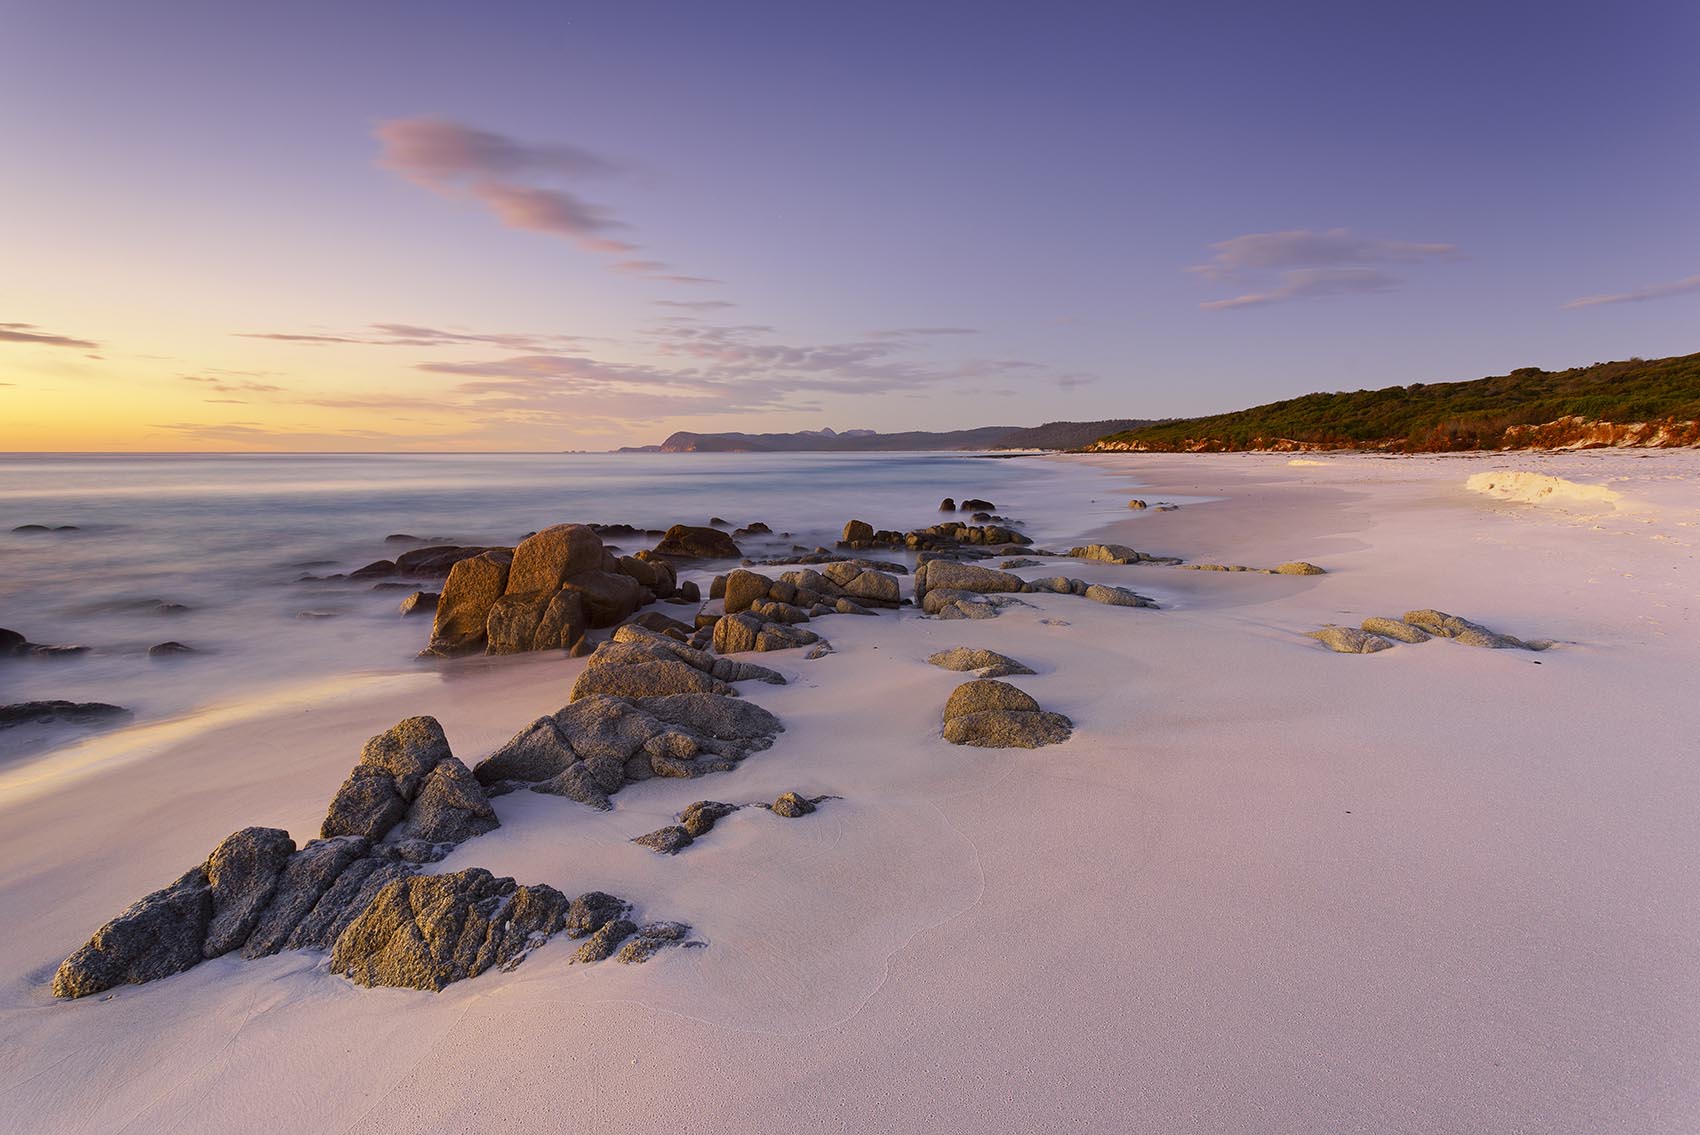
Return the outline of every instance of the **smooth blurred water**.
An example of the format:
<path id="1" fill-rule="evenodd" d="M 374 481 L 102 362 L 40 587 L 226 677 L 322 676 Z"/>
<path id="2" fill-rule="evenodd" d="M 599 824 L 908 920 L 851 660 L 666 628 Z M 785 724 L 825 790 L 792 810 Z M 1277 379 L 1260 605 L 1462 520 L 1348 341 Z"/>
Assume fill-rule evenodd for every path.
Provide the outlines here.
<path id="1" fill-rule="evenodd" d="M 400 619 L 396 607 L 406 590 L 377 590 L 367 581 L 301 582 L 301 575 L 346 572 L 413 546 L 384 543 L 389 534 L 404 533 L 445 542 L 510 545 L 531 531 L 564 521 L 624 523 L 650 529 L 723 517 L 737 527 L 758 520 L 796 539 L 745 542 L 745 554 L 764 558 L 797 544 L 829 546 L 852 516 L 898 531 L 934 523 L 942 496 L 988 498 L 1038 541 L 1066 539 L 1127 510 L 1097 472 L 1064 462 L 983 459 L 959 454 L 522 455 L 0 455 L 0 624 L 40 644 L 86 644 L 90 652 L 73 658 L 0 660 L 0 703 L 49 698 L 106 701 L 130 707 L 144 721 L 340 673 L 391 671 L 434 664 L 413 660 L 429 633 L 429 619 Z M 79 731 L 59 728 L 0 730 L 0 754 L 54 743 Z M 149 658 L 148 646 L 168 640 L 184 642 L 198 653 L 172 658 Z M 26 524 L 75 525 L 75 532 L 12 532 Z M 189 608 L 160 614 L 158 603 Z"/>

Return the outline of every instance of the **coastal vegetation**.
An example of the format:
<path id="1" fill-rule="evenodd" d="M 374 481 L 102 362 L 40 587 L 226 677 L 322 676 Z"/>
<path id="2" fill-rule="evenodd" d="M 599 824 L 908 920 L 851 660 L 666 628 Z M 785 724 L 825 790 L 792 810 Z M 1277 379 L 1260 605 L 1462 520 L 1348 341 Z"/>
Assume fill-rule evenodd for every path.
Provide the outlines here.
<path id="1" fill-rule="evenodd" d="M 1478 380 L 1307 395 L 1231 413 L 1161 422 L 1111 434 L 1088 446 L 1087 450 L 1222 451 L 1265 449 L 1372 449 L 1397 452 L 1439 452 L 1484 449 L 1611 445 L 1679 445 L 1700 442 L 1700 353 L 1660 359 L 1608 362 L 1556 372 L 1530 367 Z"/>

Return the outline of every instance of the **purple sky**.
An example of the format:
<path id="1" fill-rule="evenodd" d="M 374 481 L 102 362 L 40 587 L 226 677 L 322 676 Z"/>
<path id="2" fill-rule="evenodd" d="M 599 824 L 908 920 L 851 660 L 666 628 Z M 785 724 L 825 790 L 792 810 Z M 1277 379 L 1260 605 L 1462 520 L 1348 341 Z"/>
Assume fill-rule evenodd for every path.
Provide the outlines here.
<path id="1" fill-rule="evenodd" d="M 935 427 L 1214 412 L 1319 389 L 1359 388 L 1700 350 L 1700 3 L 1562 4 L 376 4 L 0 3 L 8 50 L 0 92 L 6 147 L 0 228 L 0 448 L 593 448 L 658 439 L 675 428 Z"/>

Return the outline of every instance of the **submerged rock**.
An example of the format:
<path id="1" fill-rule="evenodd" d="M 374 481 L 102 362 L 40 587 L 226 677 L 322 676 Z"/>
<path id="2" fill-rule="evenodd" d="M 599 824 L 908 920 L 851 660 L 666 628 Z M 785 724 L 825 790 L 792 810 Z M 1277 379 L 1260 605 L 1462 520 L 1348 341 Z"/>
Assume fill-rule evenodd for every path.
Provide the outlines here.
<path id="1" fill-rule="evenodd" d="M 0 705 L 0 728 L 33 723 L 42 724 L 58 721 L 74 724 L 99 724 L 114 721 L 130 714 L 128 709 L 106 703 L 92 702 L 80 703 L 63 700 L 39 700 L 27 702 Z"/>
<path id="2" fill-rule="evenodd" d="M 656 555 L 684 559 L 737 559 L 743 554 L 731 536 L 712 527 L 697 527 L 682 525 L 675 525 L 669 528 L 653 550 Z"/>

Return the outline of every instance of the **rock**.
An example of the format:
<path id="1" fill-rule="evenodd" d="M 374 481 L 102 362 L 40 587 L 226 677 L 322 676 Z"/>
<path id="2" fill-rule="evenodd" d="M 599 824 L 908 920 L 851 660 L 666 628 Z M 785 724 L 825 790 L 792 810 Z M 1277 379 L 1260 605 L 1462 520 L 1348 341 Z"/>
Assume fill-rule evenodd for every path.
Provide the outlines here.
<path id="1" fill-rule="evenodd" d="M 753 651 L 784 650 L 820 642 L 819 636 L 807 630 L 766 621 L 748 612 L 723 617 L 714 624 L 713 647 L 717 653 L 724 655 Z"/>
<path id="2" fill-rule="evenodd" d="M 435 718 L 428 716 L 415 716 L 404 719 L 388 730 L 369 739 L 361 750 L 360 763 L 388 772 L 394 777 L 397 790 L 407 801 L 414 798 L 425 778 L 441 761 L 453 758 L 446 736 Z"/>
<path id="3" fill-rule="evenodd" d="M 1101 584 L 1089 584 L 1084 590 L 1084 597 L 1095 602 L 1118 606 L 1156 608 L 1156 602 L 1129 589 Z"/>
<path id="4" fill-rule="evenodd" d="M 410 877 L 418 872 L 417 866 L 404 862 L 369 857 L 354 860 L 338 875 L 313 907 L 290 934 L 284 949 L 330 949 L 344 930 L 367 908 L 378 893 L 390 883 Z"/>
<path id="5" fill-rule="evenodd" d="M 677 586 L 678 599 L 688 603 L 701 602 L 701 593 L 699 585 L 694 581 L 687 581 Z"/>
<path id="6" fill-rule="evenodd" d="M 55 997 L 74 998 L 100 992 L 121 984 L 139 984 L 186 970 L 202 961 L 202 946 L 213 909 L 211 887 L 204 867 L 197 866 L 167 887 L 146 896 L 94 933 L 90 940 L 62 963 L 53 978 L 52 993 Z"/>
<path id="7" fill-rule="evenodd" d="M 944 512 L 951 512 L 956 511 L 956 503 L 953 498 L 947 497 L 940 502 L 939 511 Z"/>
<path id="8" fill-rule="evenodd" d="M 443 545 L 434 545 L 410 550 L 396 557 L 394 574 L 402 577 L 440 579 L 450 575 L 455 564 L 463 560 L 473 558 L 488 552 L 498 553 L 501 558 L 510 559 L 514 549 L 477 546 Z"/>
<path id="9" fill-rule="evenodd" d="M 797 818 L 814 812 L 817 807 L 816 802 L 793 791 L 789 791 L 780 795 L 771 806 L 771 810 L 777 815 L 787 818 Z"/>
<path id="10" fill-rule="evenodd" d="M 510 590 L 495 602 L 488 613 L 486 625 L 486 648 L 488 654 L 501 655 L 532 651 L 543 616 L 556 592 L 537 591 L 518 593 Z"/>
<path id="11" fill-rule="evenodd" d="M 42 724 L 60 721 L 75 724 L 98 724 L 112 721 L 129 715 L 130 711 L 122 707 L 99 702 L 77 703 L 65 700 L 39 700 L 27 702 L 0 705 L 0 728 L 32 723 Z"/>
<path id="12" fill-rule="evenodd" d="M 606 922 L 598 928 L 575 954 L 573 959 L 574 963 L 595 963 L 612 956 L 619 945 L 637 931 L 636 925 L 623 916 Z"/>
<path id="13" fill-rule="evenodd" d="M 29 644 L 21 633 L 8 629 L 0 628 L 0 657 L 8 657 L 22 655 L 27 651 Z"/>
<path id="14" fill-rule="evenodd" d="M 396 788 L 394 778 L 387 772 L 361 764 L 356 766 L 334 797 L 321 828 L 321 837 L 328 838 L 345 835 L 358 835 L 374 840 L 381 840 L 407 814 L 407 803 Z"/>
<path id="15" fill-rule="evenodd" d="M 691 838 L 697 838 L 709 833 L 720 819 L 740 809 L 738 805 L 704 799 L 687 806 L 678 816 L 683 829 Z"/>
<path id="16" fill-rule="evenodd" d="M 1005 560 L 1000 563 L 1000 568 L 1006 571 L 1021 568 L 1041 566 L 1041 561 L 1025 557 L 1017 557 L 1017 558 Z"/>
<path id="17" fill-rule="evenodd" d="M 433 843 L 457 844 L 501 826 L 480 784 L 462 762 L 453 756 L 445 756 L 427 775 L 409 809 L 406 819 L 406 831 L 409 836 Z"/>
<path id="18" fill-rule="evenodd" d="M 846 523 L 842 533 L 841 542 L 845 545 L 853 548 L 866 546 L 874 542 L 876 533 L 874 528 L 869 524 L 863 521 L 853 519 Z"/>
<path id="19" fill-rule="evenodd" d="M 204 871 L 211 890 L 212 909 L 202 948 L 203 958 L 214 958 L 240 947 L 248 938 L 272 898 L 281 872 L 297 846 L 286 831 L 273 828 L 249 827 L 236 832 L 222 841 L 205 862 Z"/>
<path id="20" fill-rule="evenodd" d="M 404 617 L 416 615 L 435 614 L 440 600 L 440 594 L 435 592 L 415 591 L 402 600 L 399 606 L 399 612 Z"/>
<path id="21" fill-rule="evenodd" d="M 395 574 L 396 564 L 389 560 L 380 560 L 368 564 L 349 573 L 347 578 L 359 580 L 379 578 L 384 578 Z"/>
<path id="22" fill-rule="evenodd" d="M 582 594 L 572 590 L 560 590 L 552 596 L 537 623 L 531 642 L 531 650 L 571 650 L 583 642 L 588 623 Z"/>
<path id="23" fill-rule="evenodd" d="M 659 612 L 653 611 L 637 614 L 627 624 L 681 640 L 689 636 L 694 628 L 683 622 L 669 617 Z"/>
<path id="24" fill-rule="evenodd" d="M 1154 558 L 1125 545 L 1115 544 L 1093 544 L 1072 548 L 1068 553 L 1070 557 L 1122 565 L 1144 562 Z"/>
<path id="25" fill-rule="evenodd" d="M 623 964 L 640 964 L 649 960 L 662 949 L 681 943 L 689 936 L 690 928 L 687 924 L 675 922 L 657 922 L 641 926 L 628 938 L 615 956 L 615 960 Z"/>
<path id="26" fill-rule="evenodd" d="M 1274 574 L 1289 575 L 1315 575 L 1326 574 L 1325 570 L 1313 564 L 1300 561 L 1281 563 L 1271 570 Z"/>
<path id="27" fill-rule="evenodd" d="M 1031 696 L 1008 683 L 989 679 L 980 679 L 960 685 L 950 696 L 943 713 L 945 739 L 953 744 L 983 747 L 1010 747 L 1035 748 L 1064 741 L 1072 734 L 1072 722 L 1063 715 L 1042 710 Z"/>
<path id="28" fill-rule="evenodd" d="M 1064 715 L 1048 711 L 1028 712 L 991 711 L 963 715 L 945 722 L 944 738 L 953 744 L 997 748 L 1037 748 L 1066 741 L 1072 734 L 1072 722 Z"/>
<path id="29" fill-rule="evenodd" d="M 197 653 L 193 648 L 176 641 L 167 641 L 151 646 L 148 650 L 148 655 L 153 658 L 172 657 L 187 654 Z"/>
<path id="30" fill-rule="evenodd" d="M 978 679 L 958 686 L 947 701 L 943 715 L 946 720 L 965 714 L 993 710 L 1037 711 L 1040 707 L 1032 697 L 1013 685 L 992 679 Z"/>
<path id="31" fill-rule="evenodd" d="M 444 585 L 434 619 L 431 641 L 425 652 L 446 658 L 476 652 L 486 644 L 486 625 L 491 609 L 502 596 L 506 588 L 511 560 L 511 553 L 488 551 L 479 555 L 456 561 Z"/>
<path id="32" fill-rule="evenodd" d="M 271 898 L 242 947 L 242 956 L 249 958 L 268 956 L 283 949 L 291 934 L 348 865 L 364 856 L 370 848 L 370 841 L 360 837 L 342 837 L 333 839 L 312 841 L 291 856 L 279 875 Z"/>
<path id="33" fill-rule="evenodd" d="M 998 617 L 998 605 L 980 593 L 942 588 L 928 590 L 921 605 L 924 613 L 944 619 L 988 619 Z"/>
<path id="34" fill-rule="evenodd" d="M 1007 593 L 1020 592 L 1026 582 L 1014 574 L 971 564 L 935 559 L 920 565 L 915 572 L 917 598 L 923 598 L 927 592 L 935 588 L 982 593 Z"/>
<path id="35" fill-rule="evenodd" d="M 958 647 L 931 655 L 927 660 L 929 664 L 953 671 L 977 671 L 982 678 L 997 678 L 1011 675 L 1034 674 L 1032 669 L 1011 658 L 990 650 L 966 647 Z"/>
<path id="36" fill-rule="evenodd" d="M 804 658 L 810 661 L 820 659 L 836 652 L 828 642 L 821 642 L 814 646 L 805 653 Z"/>
<path id="37" fill-rule="evenodd" d="M 694 842 L 694 838 L 683 826 L 670 825 L 652 832 L 633 838 L 631 842 L 644 846 L 660 854 L 673 855 Z"/>
<path id="38" fill-rule="evenodd" d="M 729 535 L 711 527 L 694 527 L 682 525 L 675 525 L 668 529 L 653 551 L 658 555 L 684 559 L 736 559 L 742 556 L 740 549 Z"/>
<path id="39" fill-rule="evenodd" d="M 568 903 L 561 893 L 546 885 L 516 886 L 512 878 L 498 878 L 480 867 L 436 876 L 417 875 L 387 884 L 338 938 L 332 951 L 330 968 L 362 985 L 405 987 L 440 991 L 452 982 L 473 977 L 493 967 L 512 968 L 532 949 L 563 926 Z"/>
<path id="40" fill-rule="evenodd" d="M 590 627 L 599 628 L 615 626 L 629 618 L 647 601 L 647 592 L 637 581 L 628 576 L 608 571 L 592 571 L 573 577 L 563 585 L 563 589 L 578 593 L 582 601 L 587 623 Z"/>
<path id="41" fill-rule="evenodd" d="M 604 546 L 600 537 L 589 526 L 580 524 L 559 524 L 543 529 L 522 541 L 515 547 L 506 590 L 510 593 L 543 593 L 546 597 L 559 590 L 566 581 L 603 568 Z"/>
<path id="42" fill-rule="evenodd" d="M 1543 650 L 1553 645 L 1548 641 L 1526 642 L 1512 636 L 1500 634 L 1467 619 L 1431 609 L 1423 609 L 1407 612 L 1404 616 L 1404 621 L 1436 636 L 1448 638 L 1467 645 L 1496 649 L 1520 649 Z"/>
<path id="43" fill-rule="evenodd" d="M 1129 499 L 1128 506 L 1130 509 L 1143 510 L 1148 507 L 1147 503 L 1144 499 Z"/>
<path id="44" fill-rule="evenodd" d="M 534 792 L 565 797 L 602 811 L 610 810 L 612 806 L 606 789 L 602 787 L 601 780 L 591 770 L 586 760 L 570 764 L 556 776 L 530 786 Z"/>
<path id="45" fill-rule="evenodd" d="M 977 498 L 967 498 L 962 500 L 959 507 L 960 511 L 984 511 L 991 512 L 996 510 L 996 506 L 992 502 Z"/>
<path id="46" fill-rule="evenodd" d="M 774 585 L 774 581 L 762 575 L 742 569 L 737 569 L 726 575 L 723 590 L 725 614 L 733 614 L 747 610 L 753 603 L 766 599 Z"/>
<path id="47" fill-rule="evenodd" d="M 896 607 L 900 601 L 899 581 L 895 576 L 872 570 L 863 570 L 841 585 L 849 597 L 865 604 L 875 604 Z"/>
<path id="48" fill-rule="evenodd" d="M 1036 593 L 1071 594 L 1075 592 L 1074 581 L 1066 577 L 1058 576 L 1037 579 L 1030 581 L 1024 590 Z M 1086 586 L 1083 582 L 1080 590 L 1083 594 Z"/>
<path id="49" fill-rule="evenodd" d="M 629 912 L 631 906 L 619 898 L 599 891 L 591 891 L 579 896 L 572 901 L 567 912 L 563 929 L 568 937 L 576 939 L 590 935 L 601 929 L 610 922 L 621 918 Z"/>
<path id="50" fill-rule="evenodd" d="M 580 675 L 572 688 L 569 701 L 577 701 L 589 696 L 601 695 L 630 698 L 656 697 L 682 693 L 701 693 L 735 697 L 739 694 L 734 687 L 680 661 L 645 661 L 637 664 L 588 666 Z"/>
<path id="51" fill-rule="evenodd" d="M 1355 628 L 1330 625 L 1307 633 L 1307 637 L 1317 639 L 1336 653 L 1365 654 L 1386 649 L 1392 645 L 1387 639 Z"/>
<path id="52" fill-rule="evenodd" d="M 1361 631 L 1406 643 L 1421 643 L 1429 640 L 1431 635 L 1422 629 L 1402 620 L 1382 617 L 1370 617 L 1362 621 Z"/>

